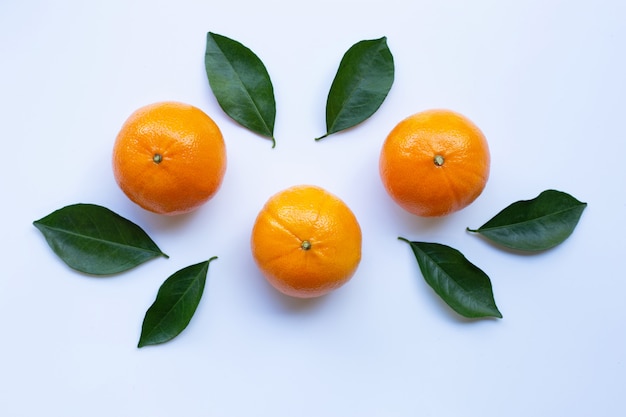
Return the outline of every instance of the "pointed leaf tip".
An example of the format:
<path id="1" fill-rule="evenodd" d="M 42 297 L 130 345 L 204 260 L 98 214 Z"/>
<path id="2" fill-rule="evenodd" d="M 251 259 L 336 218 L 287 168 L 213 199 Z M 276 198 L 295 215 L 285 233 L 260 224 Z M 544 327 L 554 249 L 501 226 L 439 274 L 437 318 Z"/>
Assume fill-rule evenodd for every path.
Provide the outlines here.
<path id="1" fill-rule="evenodd" d="M 370 117 L 378 110 L 387 96 L 393 84 L 395 67 L 393 56 L 388 46 L 386 36 L 378 39 L 360 41 L 350 47 L 343 57 L 331 86 L 327 99 L 326 108 L 326 134 L 315 140 L 320 140 L 334 133 L 356 126 Z"/>
<path id="2" fill-rule="evenodd" d="M 210 263 L 217 258 L 215 256 L 206 261 L 181 269 L 166 279 L 159 289 L 154 303 L 150 306 L 145 315 L 137 348 L 164 343 L 171 340 L 183 332 L 190 322 L 201 300 Z"/>
<path id="3" fill-rule="evenodd" d="M 578 200 L 567 193 L 555 190 L 546 190 L 539 194 L 535 199 L 518 201 L 506 207 L 483 225 L 477 229 L 466 228 L 469 232 L 478 233 L 493 242 L 511 249 L 525 251 L 541 251 L 549 249 L 558 245 L 567 239 L 573 232 L 578 223 L 587 204 Z"/>
<path id="4" fill-rule="evenodd" d="M 220 106 L 228 116 L 244 127 L 260 135 L 272 140 L 272 148 L 275 148 L 274 127 L 276 112 L 276 105 L 273 87 L 268 71 L 262 61 L 255 53 L 238 41 L 208 31 L 205 54 L 205 67 L 210 87 Z"/>
<path id="5" fill-rule="evenodd" d="M 141 227 L 107 208 L 98 205 L 81 203 L 67 206 L 55 211 L 39 220 L 33 222 L 34 226 L 43 234 L 48 244 L 56 255 L 69 266 L 78 271 L 93 275 L 110 275 L 120 273 L 133 268 L 149 260 L 160 256 L 168 258 Z"/>
<path id="6" fill-rule="evenodd" d="M 480 318 L 489 317 L 502 318 L 502 314 L 497 307 L 494 299 L 491 282 L 487 274 L 471 262 L 458 250 L 442 244 L 410 241 L 401 237 L 399 239 L 409 244 L 415 256 L 424 279 L 446 304 L 459 314 L 467 318 Z"/>

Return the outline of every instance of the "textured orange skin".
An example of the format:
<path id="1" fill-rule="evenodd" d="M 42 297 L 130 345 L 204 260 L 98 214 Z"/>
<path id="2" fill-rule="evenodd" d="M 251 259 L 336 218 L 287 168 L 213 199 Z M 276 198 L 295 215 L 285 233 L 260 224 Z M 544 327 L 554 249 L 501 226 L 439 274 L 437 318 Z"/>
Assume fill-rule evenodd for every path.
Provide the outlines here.
<path id="1" fill-rule="evenodd" d="M 277 290 L 289 296 L 301 298 L 310 298 L 322 296 L 342 286 L 354 275 L 360 262 L 362 235 L 357 219 L 345 203 L 332 194 L 316 186 L 302 185 L 289 188 L 276 194 L 269 199 L 256 218 L 251 237 L 251 249 L 255 261 L 265 277 Z M 310 242 L 311 246 L 307 251 L 301 247 L 304 241 Z"/>
<path id="2" fill-rule="evenodd" d="M 226 153 L 225 144 L 221 132 L 212 119 L 201 110 L 193 106 L 176 102 L 160 102 L 143 107 L 135 111 L 124 123 L 115 142 L 113 152 L 113 170 L 115 179 L 122 190 L 131 200 L 143 208 L 152 212 L 167 215 L 177 215 L 195 210 L 211 198 L 220 188 L 226 169 Z M 160 164 L 153 161 L 156 154 L 162 155 Z"/>
<path id="3" fill-rule="evenodd" d="M 448 110 L 435 109 L 417 113 L 403 120 L 390 132 L 383 145 L 379 161 L 379 171 L 384 187 L 395 202 L 410 213 L 423 217 L 443 216 L 460 210 L 472 203 L 482 192 L 489 177 L 490 165 L 490 153 L 485 136 L 471 121 L 462 115 Z M 443 165 L 439 166 L 434 161 L 437 154 L 444 158 Z"/>

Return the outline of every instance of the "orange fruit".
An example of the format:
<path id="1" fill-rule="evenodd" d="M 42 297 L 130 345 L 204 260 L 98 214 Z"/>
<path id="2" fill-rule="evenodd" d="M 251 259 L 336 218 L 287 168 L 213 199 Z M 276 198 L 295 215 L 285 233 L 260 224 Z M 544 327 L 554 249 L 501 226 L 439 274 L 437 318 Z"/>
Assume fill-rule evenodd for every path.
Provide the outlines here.
<path id="1" fill-rule="evenodd" d="M 482 192 L 489 177 L 490 165 L 490 154 L 487 141 L 480 129 L 464 116 L 453 111 L 442 109 L 435 109 L 421 112 L 410 116 L 398 123 L 388 135 L 382 147 L 379 162 L 379 172 L 384 186 L 388 193 L 397 204 L 409 212 L 419 216 L 443 216 L 460 210 L 472 203 Z"/>
<path id="2" fill-rule="evenodd" d="M 310 298 L 324 295 L 340 287 L 350 280 L 356 271 L 361 259 L 361 229 L 355 216 L 346 204 L 336 196 L 317 186 L 302 185 L 289 188 L 274 195 L 268 200 L 256 218 L 251 235 L 251 247 L 254 260 L 269 283 L 281 292 L 287 295 L 300 298 Z"/>
<path id="3" fill-rule="evenodd" d="M 131 200 L 143 208 L 152 212 L 168 215 L 174 215 L 193 211 L 210 199 L 220 188 L 226 168 L 226 152 L 224 140 L 220 130 L 213 120 L 201 110 L 193 106 L 177 102 L 159 102 L 138 109 L 125 121 L 115 141 L 113 152 L 113 170 L 115 179 L 122 190 Z"/>

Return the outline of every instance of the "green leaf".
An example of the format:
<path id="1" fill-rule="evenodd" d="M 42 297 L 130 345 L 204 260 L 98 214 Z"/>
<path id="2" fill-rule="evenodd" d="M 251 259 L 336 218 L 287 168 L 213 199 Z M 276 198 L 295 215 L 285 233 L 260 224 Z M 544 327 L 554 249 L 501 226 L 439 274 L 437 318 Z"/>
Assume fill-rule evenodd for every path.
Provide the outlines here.
<path id="1" fill-rule="evenodd" d="M 208 31 L 205 56 L 205 66 L 210 86 L 219 104 L 226 114 L 241 125 L 258 134 L 270 138 L 275 146 L 274 131 L 276 108 L 273 86 L 266 67 L 256 54 L 248 48 L 237 41 Z"/>
<path id="2" fill-rule="evenodd" d="M 138 347 L 163 343 L 175 338 L 185 329 L 191 320 L 201 299 L 204 289 L 210 262 L 218 257 L 213 257 L 206 261 L 181 269 L 166 279 L 159 289 L 155 301 L 146 312 L 143 323 Z"/>
<path id="3" fill-rule="evenodd" d="M 70 267 L 82 272 L 95 275 L 109 275 L 125 271 L 158 256 L 168 257 L 139 226 L 104 207 L 91 204 L 75 204 L 60 209 L 33 223 L 43 234 L 52 250 Z"/>
<path id="4" fill-rule="evenodd" d="M 393 57 L 387 45 L 386 36 L 379 39 L 361 41 L 355 44 L 344 54 L 335 77 L 331 85 L 326 106 L 326 125 L 327 133 L 315 140 L 323 139 L 329 135 L 354 126 L 362 122 L 374 114 L 382 104 L 391 88 L 394 80 L 394 62 Z"/>
<path id="5" fill-rule="evenodd" d="M 496 306 L 489 277 L 479 268 L 467 260 L 463 254 L 457 250 L 448 246 L 435 243 L 413 242 L 401 237 L 399 239 L 410 244 L 418 263 L 423 276 L 426 281 L 443 300 L 457 313 L 468 318 L 495 317 L 502 318 L 502 315 Z"/>
<path id="6" fill-rule="evenodd" d="M 583 211 L 588 204 L 579 201 L 567 193 L 554 190 L 546 190 L 534 199 L 515 202 L 501 211 L 485 224 L 477 229 L 466 229 L 471 232 L 479 233 L 491 241 L 512 249 L 527 251 L 539 251 L 551 248 L 561 243 L 570 236 L 578 223 Z"/>

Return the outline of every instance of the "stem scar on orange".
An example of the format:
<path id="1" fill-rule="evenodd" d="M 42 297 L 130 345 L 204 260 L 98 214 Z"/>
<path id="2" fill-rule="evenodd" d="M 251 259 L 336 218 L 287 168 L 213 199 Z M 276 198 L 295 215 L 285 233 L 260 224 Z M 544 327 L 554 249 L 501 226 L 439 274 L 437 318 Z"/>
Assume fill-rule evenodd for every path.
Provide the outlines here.
<path id="1" fill-rule="evenodd" d="M 251 235 L 251 247 L 254 260 L 269 283 L 281 292 L 287 295 L 300 298 L 311 298 L 324 295 L 340 287 L 350 280 L 356 271 L 361 259 L 361 248 L 362 238 L 360 226 L 354 214 L 342 200 L 320 187 L 308 185 L 302 185 L 289 188 L 274 195 L 268 200 L 256 218 Z"/>
<path id="2" fill-rule="evenodd" d="M 143 208 L 152 212 L 168 215 L 187 213 L 198 208 L 212 197 L 220 189 L 226 168 L 226 149 L 221 131 L 212 119 L 201 110 L 193 106 L 177 102 L 159 102 L 138 109 L 125 121 L 116 139 L 113 150 L 113 170 L 115 179 L 122 190 L 131 200 Z"/>
<path id="3" fill-rule="evenodd" d="M 379 162 L 379 172 L 385 189 L 395 202 L 404 209 L 413 214 L 426 217 L 443 216 L 461 210 L 473 202 L 482 192 L 489 177 L 490 165 L 490 154 L 487 141 L 480 129 L 464 116 L 453 111 L 441 109 L 420 112 L 408 117 L 396 125 L 388 135 L 382 147 Z"/>

